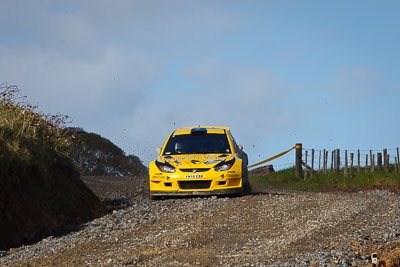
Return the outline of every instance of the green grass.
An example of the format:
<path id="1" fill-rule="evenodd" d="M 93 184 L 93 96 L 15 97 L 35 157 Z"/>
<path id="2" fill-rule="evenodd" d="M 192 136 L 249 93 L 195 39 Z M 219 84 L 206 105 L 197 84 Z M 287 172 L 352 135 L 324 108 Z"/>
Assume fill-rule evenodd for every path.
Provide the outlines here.
<path id="1" fill-rule="evenodd" d="M 55 115 L 40 113 L 37 105 L 33 105 L 26 101 L 26 97 L 21 97 L 19 89 L 15 86 L 8 86 L 0 83 L 0 181 L 3 185 L 6 181 L 13 181 L 18 184 L 25 177 L 39 176 L 45 179 L 52 180 L 55 176 L 60 175 L 60 169 L 55 166 L 61 162 L 69 161 L 70 147 L 70 137 L 66 137 L 64 129 L 69 117 L 59 114 Z"/>
<path id="2" fill-rule="evenodd" d="M 50 152 L 55 152 L 64 155 L 68 154 L 68 144 L 69 140 L 64 136 L 63 127 L 70 120 L 68 116 L 57 114 L 58 115 L 45 114 L 38 111 L 38 106 L 30 104 L 26 101 L 26 97 L 19 96 L 19 89 L 15 86 L 8 86 L 0 84 L 0 145 L 1 149 L 0 154 L 7 161 L 18 160 L 28 164 L 34 164 L 46 160 Z"/>
<path id="3" fill-rule="evenodd" d="M 324 174 L 315 172 L 311 178 L 309 171 L 307 179 L 300 179 L 295 177 L 295 172 L 294 168 L 285 169 L 265 176 L 256 176 L 250 177 L 253 189 L 279 189 L 305 191 L 323 192 L 327 191 L 344 190 L 357 190 L 374 187 L 390 187 L 400 185 L 400 173 L 394 172 L 394 167 L 390 165 L 390 169 L 388 173 L 382 170 L 377 170 L 373 173 L 365 173 L 365 169 L 363 167 L 358 175 L 357 168 L 353 168 L 353 177 L 344 177 L 343 170 L 338 174 L 330 173 Z"/>

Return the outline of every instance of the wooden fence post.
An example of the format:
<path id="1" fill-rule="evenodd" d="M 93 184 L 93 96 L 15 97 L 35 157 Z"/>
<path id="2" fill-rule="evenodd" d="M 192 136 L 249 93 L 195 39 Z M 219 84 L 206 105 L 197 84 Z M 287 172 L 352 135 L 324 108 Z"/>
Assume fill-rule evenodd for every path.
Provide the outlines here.
<path id="1" fill-rule="evenodd" d="M 383 158 L 384 166 L 384 170 L 387 171 L 386 167 L 387 163 L 386 160 L 387 162 L 387 155 L 386 157 L 387 153 L 387 149 L 383 149 Z"/>
<path id="2" fill-rule="evenodd" d="M 335 154 L 335 150 L 332 151 L 331 166 L 331 171 L 333 174 L 334 168 L 334 162 Z"/>
<path id="3" fill-rule="evenodd" d="M 396 174 L 398 171 L 398 165 L 397 160 L 397 156 L 395 156 L 395 164 L 394 165 Z"/>
<path id="4" fill-rule="evenodd" d="M 375 154 L 372 154 L 371 163 L 371 172 L 373 173 L 374 172 L 375 164 Z"/>
<path id="5" fill-rule="evenodd" d="M 322 151 L 320 149 L 319 154 L 319 162 L 318 169 L 318 173 L 320 173 L 321 167 L 321 155 Z"/>
<path id="6" fill-rule="evenodd" d="M 384 164 L 384 168 L 387 173 L 389 170 L 389 156 L 390 158 L 389 154 L 386 154 L 384 161 L 385 163 Z"/>
<path id="7" fill-rule="evenodd" d="M 374 170 L 374 162 L 375 164 L 374 160 L 374 156 L 372 152 L 372 150 L 370 150 L 370 155 L 371 167 L 371 171 L 373 174 Z"/>
<path id="8" fill-rule="evenodd" d="M 354 153 L 350 153 L 350 177 L 352 177 L 353 173 L 353 163 Z"/>
<path id="9" fill-rule="evenodd" d="M 328 173 L 327 172 L 327 170 L 328 156 L 329 154 L 327 150 L 325 153 L 325 161 L 324 170 L 324 174 Z"/>
<path id="10" fill-rule="evenodd" d="M 369 152 L 369 160 L 371 163 L 371 171 L 372 173 L 372 169 L 375 167 L 373 167 L 374 163 L 372 160 L 372 149 L 370 149 Z"/>
<path id="11" fill-rule="evenodd" d="M 347 177 L 348 169 L 348 163 L 347 150 L 345 150 L 345 164 L 344 173 L 344 177 Z"/>
<path id="12" fill-rule="evenodd" d="M 399 147 L 395 148 L 397 149 L 397 163 L 398 167 L 397 168 L 398 172 L 400 172 L 400 165 L 399 160 L 400 162 L 399 151 Z"/>
<path id="13" fill-rule="evenodd" d="M 308 159 L 307 161 L 308 157 L 308 150 L 305 150 L 305 162 L 304 175 L 304 179 L 308 178 L 307 177 L 307 163 Z"/>
<path id="14" fill-rule="evenodd" d="M 301 143 L 297 143 L 296 146 L 296 155 L 295 164 L 296 162 L 295 171 L 295 176 L 298 178 L 303 178 L 302 163 L 302 145 Z"/>
<path id="15" fill-rule="evenodd" d="M 382 153 L 378 152 L 377 155 L 377 167 L 378 169 L 382 169 Z"/>
<path id="16" fill-rule="evenodd" d="M 400 161 L 398 157 L 397 158 L 397 162 L 396 166 L 397 166 L 396 170 L 398 170 L 395 172 L 399 173 L 400 171 L 400 162 L 398 161 Z"/>
<path id="17" fill-rule="evenodd" d="M 311 178 L 313 176 L 314 168 L 314 157 L 315 151 L 316 150 L 312 149 L 312 156 L 311 171 Z"/>
<path id="18" fill-rule="evenodd" d="M 337 159 L 337 151 L 335 148 L 334 152 L 334 156 L 333 161 L 334 161 L 333 164 L 333 172 L 336 173 Z"/>
<path id="19" fill-rule="evenodd" d="M 365 172 L 366 174 L 368 171 L 368 154 L 366 154 L 366 159 Z"/>
<path id="20" fill-rule="evenodd" d="M 397 156 L 397 173 L 399 173 L 400 171 L 399 159 Z"/>
<path id="21" fill-rule="evenodd" d="M 358 149 L 358 167 L 357 172 L 360 173 L 360 149 Z"/>
<path id="22" fill-rule="evenodd" d="M 398 156 L 397 158 L 397 171 L 399 174 L 400 170 L 400 160 Z"/>
<path id="23" fill-rule="evenodd" d="M 337 161 L 336 154 L 336 150 L 337 149 L 333 150 L 332 155 L 332 162 L 333 166 L 332 173 L 334 173 L 336 169 L 336 159 Z"/>
<path id="24" fill-rule="evenodd" d="M 336 173 L 339 173 L 340 171 L 340 149 L 336 149 Z"/>

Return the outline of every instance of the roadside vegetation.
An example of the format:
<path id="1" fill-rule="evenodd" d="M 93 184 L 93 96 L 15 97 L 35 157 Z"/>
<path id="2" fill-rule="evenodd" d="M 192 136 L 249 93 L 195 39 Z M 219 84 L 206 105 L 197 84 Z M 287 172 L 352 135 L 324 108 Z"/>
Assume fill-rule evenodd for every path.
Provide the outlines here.
<path id="1" fill-rule="evenodd" d="M 63 131 L 65 124 L 69 122 L 70 118 L 68 116 L 59 114 L 55 115 L 41 113 L 37 110 L 39 106 L 30 104 L 26 101 L 26 97 L 19 95 L 19 89 L 15 86 L 0 85 L 0 145 L 2 153 L 0 154 L 3 158 L 0 162 L 3 171 L 8 168 L 4 165 L 11 164 L 18 163 L 34 164 L 48 161 L 49 152 L 53 153 L 57 153 L 61 156 L 66 156 L 68 152 L 69 140 L 65 135 Z"/>
<path id="2" fill-rule="evenodd" d="M 88 176 L 138 176 L 145 175 L 149 172 L 136 155 L 126 155 L 124 151 L 118 147 L 109 140 L 95 133 L 89 133 L 80 128 L 65 128 L 65 135 L 69 137 L 70 149 L 70 156 L 71 158 L 80 170 L 81 175 Z"/>
<path id="3" fill-rule="evenodd" d="M 20 96 L 18 86 L 8 86 L 0 83 L 0 229 L 2 229 L 0 237 L 0 250 L 35 241 L 49 234 L 54 235 L 70 227 L 100 216 L 104 214 L 106 210 L 100 201 L 85 185 L 80 179 L 78 170 L 69 157 L 70 139 L 65 133 L 65 125 L 70 121 L 69 116 L 45 114 L 38 111 L 38 106 L 28 103 L 25 97 Z"/>
<path id="4" fill-rule="evenodd" d="M 371 188 L 400 188 L 400 174 L 393 171 L 394 167 L 390 166 L 391 169 L 388 173 L 383 170 L 377 170 L 373 173 L 369 172 L 365 173 L 365 169 L 361 168 L 360 173 L 357 173 L 357 168 L 353 168 L 353 177 L 344 177 L 343 170 L 337 174 L 333 173 L 328 173 L 326 174 L 315 172 L 311 178 L 309 171 L 306 179 L 302 179 L 296 178 L 294 168 L 290 168 L 282 170 L 263 176 L 254 176 L 249 178 L 253 188 L 262 189 L 280 189 L 306 191 L 323 192 L 341 190 L 351 190 L 349 191 Z"/>

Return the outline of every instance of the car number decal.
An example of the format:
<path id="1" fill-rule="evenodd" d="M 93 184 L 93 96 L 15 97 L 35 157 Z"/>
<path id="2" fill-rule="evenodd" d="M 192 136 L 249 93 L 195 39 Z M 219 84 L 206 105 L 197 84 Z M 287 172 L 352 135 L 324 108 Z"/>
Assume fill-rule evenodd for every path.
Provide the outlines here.
<path id="1" fill-rule="evenodd" d="M 186 175 L 185 178 L 202 178 L 205 176 L 202 174 L 197 174 L 193 175 Z"/>

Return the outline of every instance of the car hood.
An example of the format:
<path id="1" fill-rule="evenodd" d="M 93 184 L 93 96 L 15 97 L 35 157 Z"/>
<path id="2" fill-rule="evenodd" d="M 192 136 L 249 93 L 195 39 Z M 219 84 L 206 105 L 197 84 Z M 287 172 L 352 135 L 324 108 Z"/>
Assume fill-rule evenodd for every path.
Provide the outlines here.
<path id="1" fill-rule="evenodd" d="M 175 167 L 182 168 L 211 168 L 223 161 L 229 160 L 233 158 L 233 155 L 225 154 L 211 154 L 207 155 L 189 154 L 183 155 L 160 156 L 156 159 L 161 162 L 167 162 Z"/>

